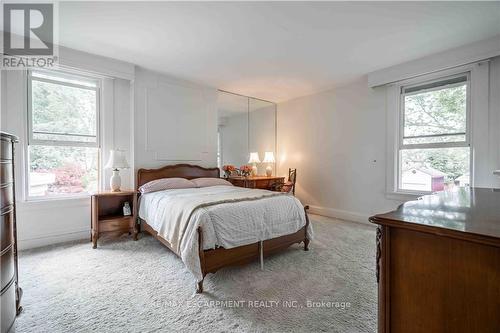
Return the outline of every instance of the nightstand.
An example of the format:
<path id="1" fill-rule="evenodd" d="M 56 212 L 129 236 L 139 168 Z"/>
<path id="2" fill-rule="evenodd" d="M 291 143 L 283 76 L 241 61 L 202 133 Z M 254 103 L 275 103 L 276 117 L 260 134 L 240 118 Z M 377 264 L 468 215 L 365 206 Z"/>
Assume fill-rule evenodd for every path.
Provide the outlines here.
<path id="1" fill-rule="evenodd" d="M 97 241 L 103 234 L 112 237 L 117 237 L 125 233 L 132 234 L 135 241 L 138 233 L 136 221 L 136 213 L 135 204 L 136 192 L 124 190 L 119 192 L 104 191 L 92 194 L 91 203 L 92 210 L 91 227 L 91 239 L 93 244 L 93 248 L 97 248 Z M 123 216 L 123 207 L 125 202 L 129 202 L 131 209 L 132 215 L 128 216 Z"/>

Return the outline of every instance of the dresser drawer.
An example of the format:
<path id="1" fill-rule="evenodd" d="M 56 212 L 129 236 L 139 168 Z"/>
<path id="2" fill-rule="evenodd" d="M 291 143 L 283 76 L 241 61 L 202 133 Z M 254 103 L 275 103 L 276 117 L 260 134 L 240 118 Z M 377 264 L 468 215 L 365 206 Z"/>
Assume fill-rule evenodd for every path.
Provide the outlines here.
<path id="1" fill-rule="evenodd" d="M 11 247 L 4 251 L 0 258 L 0 290 L 2 290 L 9 284 L 12 279 L 14 275 L 14 265 L 13 246 L 9 246 Z"/>
<path id="2" fill-rule="evenodd" d="M 0 185 L 0 210 L 3 210 L 2 211 L 8 206 L 12 205 L 14 202 L 13 184 L 3 184 L 5 185 Z"/>
<path id="3" fill-rule="evenodd" d="M 233 179 L 229 178 L 229 181 L 235 186 L 241 187 L 245 187 L 246 183 L 245 185 L 245 180 L 239 179 Z"/>
<path id="4" fill-rule="evenodd" d="M 0 297 L 0 307 L 1 311 L 0 318 L 0 328 L 2 333 L 7 332 L 12 326 L 14 322 L 16 315 L 16 297 L 15 290 L 16 285 L 13 280 L 12 283 L 3 292 Z"/>
<path id="5" fill-rule="evenodd" d="M 101 220 L 98 227 L 100 233 L 101 232 L 128 232 L 132 230 L 133 228 L 133 221 L 134 221 L 132 217 L 127 217 L 123 216 L 125 217 L 119 217 L 107 220 Z"/>
<path id="6" fill-rule="evenodd" d="M 0 140 L 0 160 L 11 160 L 13 155 L 12 148 L 12 141 L 3 138 L 1 139 Z"/>
<path id="7" fill-rule="evenodd" d="M 262 189 L 268 189 L 270 187 L 271 183 L 271 181 L 269 180 L 260 180 L 256 182 L 255 187 L 255 188 Z"/>
<path id="8" fill-rule="evenodd" d="M 0 161 L 0 185 L 13 182 L 13 164 L 9 161 Z"/>
<path id="9" fill-rule="evenodd" d="M 2 210 L 2 214 L 0 217 L 0 251 L 2 251 L 6 248 L 13 243 L 13 205 Z"/>

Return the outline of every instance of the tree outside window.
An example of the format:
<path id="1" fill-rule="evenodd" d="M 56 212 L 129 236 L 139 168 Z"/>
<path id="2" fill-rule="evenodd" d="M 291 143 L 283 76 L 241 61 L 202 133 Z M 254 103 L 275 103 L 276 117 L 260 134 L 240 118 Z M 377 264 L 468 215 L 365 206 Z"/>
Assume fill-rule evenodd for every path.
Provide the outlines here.
<path id="1" fill-rule="evenodd" d="M 441 190 L 449 187 L 470 185 L 470 157 L 468 113 L 468 102 L 469 74 L 460 75 L 410 87 L 402 87 L 401 92 L 402 115 L 399 157 L 399 190 L 427 192 Z"/>
<path id="2" fill-rule="evenodd" d="M 28 158 L 29 162 L 28 193 L 29 197 L 41 197 L 60 196 L 86 193 L 97 189 L 99 176 L 98 172 L 99 152 L 98 131 L 99 85 L 97 80 L 54 72 L 30 72 L 29 79 L 29 137 Z"/>

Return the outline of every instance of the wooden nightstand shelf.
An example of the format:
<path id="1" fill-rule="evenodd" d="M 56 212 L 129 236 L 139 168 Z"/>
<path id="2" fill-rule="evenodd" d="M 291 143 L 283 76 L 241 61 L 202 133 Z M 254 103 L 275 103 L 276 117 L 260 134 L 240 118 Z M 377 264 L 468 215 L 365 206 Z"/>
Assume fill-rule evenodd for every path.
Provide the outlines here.
<path id="1" fill-rule="evenodd" d="M 126 191 L 114 192 L 109 191 L 103 192 L 99 192 L 92 195 L 92 214 L 91 237 L 94 249 L 97 247 L 97 241 L 103 233 L 112 237 L 117 237 L 125 233 L 133 234 L 134 240 L 137 240 L 138 231 L 136 222 L 135 191 Z M 129 216 L 123 216 L 123 207 L 125 202 L 129 202 L 133 214 Z"/>

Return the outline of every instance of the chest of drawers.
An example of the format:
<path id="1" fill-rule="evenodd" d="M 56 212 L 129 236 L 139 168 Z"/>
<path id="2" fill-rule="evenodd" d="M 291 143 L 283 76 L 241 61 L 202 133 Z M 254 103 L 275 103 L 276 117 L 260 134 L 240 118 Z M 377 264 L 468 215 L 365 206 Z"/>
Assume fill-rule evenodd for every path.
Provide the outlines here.
<path id="1" fill-rule="evenodd" d="M 424 196 L 420 200 L 405 202 L 397 210 L 371 217 L 370 221 L 378 225 L 376 237 L 377 247 L 376 277 L 379 285 L 378 316 L 379 333 L 406 333 L 435 332 L 445 333 L 500 332 L 500 189 L 476 188 L 471 187 L 454 189 Z"/>
<path id="2" fill-rule="evenodd" d="M 18 142 L 17 137 L 6 133 L 0 132 L 0 304 L 1 313 L 0 324 L 0 333 L 8 332 L 12 329 L 17 313 L 21 311 L 20 300 L 22 292 L 18 285 L 17 262 L 17 241 L 16 226 L 15 203 L 14 161 L 14 143 Z"/>

